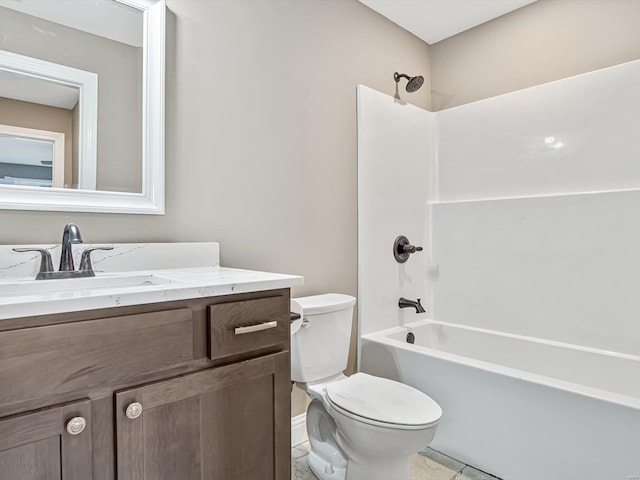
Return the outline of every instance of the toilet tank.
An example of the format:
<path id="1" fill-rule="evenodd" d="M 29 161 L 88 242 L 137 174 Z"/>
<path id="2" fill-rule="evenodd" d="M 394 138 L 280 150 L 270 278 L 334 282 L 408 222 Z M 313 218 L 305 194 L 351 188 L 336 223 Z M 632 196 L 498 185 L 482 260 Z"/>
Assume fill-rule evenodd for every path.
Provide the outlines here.
<path id="1" fill-rule="evenodd" d="M 353 309 L 356 299 L 351 296 L 340 294 L 325 294 L 313 296 L 303 297 L 293 299 L 303 308 L 303 326 L 291 338 L 291 373 L 293 381 L 307 383 L 316 382 L 342 373 L 347 367 L 353 316 Z"/>

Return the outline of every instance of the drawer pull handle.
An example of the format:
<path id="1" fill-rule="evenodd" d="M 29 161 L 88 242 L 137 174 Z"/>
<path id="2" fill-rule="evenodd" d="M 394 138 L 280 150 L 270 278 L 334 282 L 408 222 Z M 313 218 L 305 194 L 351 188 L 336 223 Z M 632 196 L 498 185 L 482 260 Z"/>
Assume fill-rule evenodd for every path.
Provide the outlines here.
<path id="1" fill-rule="evenodd" d="M 67 422 L 66 427 L 66 431 L 71 435 L 77 435 L 81 433 L 85 428 L 87 423 L 85 418 L 79 416 L 71 419 Z"/>
<path id="2" fill-rule="evenodd" d="M 238 335 L 250 333 L 271 329 L 277 327 L 277 321 L 272 321 L 249 326 L 241 327 L 235 327 L 235 334 Z"/>
<path id="3" fill-rule="evenodd" d="M 142 413 L 143 409 L 142 405 L 138 402 L 134 402 L 134 403 L 129 404 L 125 411 L 125 415 L 128 419 L 133 420 L 139 417 Z"/>

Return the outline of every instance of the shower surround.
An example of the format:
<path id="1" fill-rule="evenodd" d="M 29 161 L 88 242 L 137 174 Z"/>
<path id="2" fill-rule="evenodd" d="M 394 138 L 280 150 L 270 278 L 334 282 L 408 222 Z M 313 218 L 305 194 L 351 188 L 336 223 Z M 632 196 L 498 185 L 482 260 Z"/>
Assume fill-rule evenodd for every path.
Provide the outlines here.
<path id="1" fill-rule="evenodd" d="M 363 86 L 358 88 L 359 184 L 359 312 L 362 371 L 402 380 L 425 391 L 443 406 L 444 417 L 432 446 L 508 480 L 558 479 L 627 480 L 640 475 L 640 455 L 636 455 L 640 425 L 640 327 L 635 311 L 640 255 L 640 101 L 640 61 L 636 61 L 434 113 L 401 103 Z M 392 256 L 393 239 L 401 233 L 425 249 L 400 266 Z M 422 298 L 428 313 L 419 315 L 396 306 L 399 297 Z M 435 322 L 436 327 L 419 329 L 415 347 L 401 341 L 415 327 L 414 321 Z M 625 385 L 624 395 L 610 385 Z"/>

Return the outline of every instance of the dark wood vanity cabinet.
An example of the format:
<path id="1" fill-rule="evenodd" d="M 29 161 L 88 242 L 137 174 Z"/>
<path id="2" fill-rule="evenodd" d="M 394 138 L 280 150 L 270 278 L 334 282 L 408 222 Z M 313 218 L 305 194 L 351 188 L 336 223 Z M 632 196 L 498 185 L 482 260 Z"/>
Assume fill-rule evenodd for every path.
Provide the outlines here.
<path id="1" fill-rule="evenodd" d="M 285 408 L 289 394 L 288 374 L 289 364 L 287 353 L 282 352 L 222 367 L 209 369 L 149 385 L 117 392 L 115 396 L 118 480 L 226 479 L 285 478 L 289 474 L 288 429 L 291 415 Z M 135 419 L 128 418 L 127 410 L 132 404 L 142 411 Z M 286 450 L 288 455 L 278 457 L 277 453 Z"/>
<path id="2" fill-rule="evenodd" d="M 265 292 L 20 319 L 0 322 L 0 480 L 248 480 L 288 480 L 290 476 L 290 407 L 289 290 L 285 289 Z"/>
<path id="3" fill-rule="evenodd" d="M 86 431 L 91 422 L 90 400 L 77 402 L 45 409 L 21 415 L 0 419 L 0 480 L 83 480 L 90 479 L 92 475 L 92 448 L 91 435 Z"/>

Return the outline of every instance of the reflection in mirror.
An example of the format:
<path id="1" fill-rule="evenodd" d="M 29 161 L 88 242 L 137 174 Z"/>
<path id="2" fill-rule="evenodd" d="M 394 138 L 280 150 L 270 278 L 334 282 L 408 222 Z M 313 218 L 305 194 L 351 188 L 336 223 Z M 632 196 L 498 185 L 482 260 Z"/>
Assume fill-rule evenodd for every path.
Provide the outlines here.
<path id="1" fill-rule="evenodd" d="M 164 214 L 164 124 L 165 0 L 0 0 L 0 119 L 3 155 L 0 161 L 0 209 L 156 214 Z"/>
<path id="2" fill-rule="evenodd" d="M 97 123 L 97 78 L 95 74 L 0 50 L 0 125 L 0 133 L 6 137 L 16 135 L 14 145 L 24 144 L 24 140 L 28 139 L 53 141 L 62 135 L 58 149 L 62 149 L 63 162 L 56 170 L 59 178 L 48 187 L 61 188 L 76 188 L 96 190 L 96 160 L 95 135 Z M 21 185 L 30 184 L 3 181 L 0 173 L 0 184 Z"/>
<path id="3" fill-rule="evenodd" d="M 0 125 L 0 184 L 9 185 L 22 185 L 59 188 L 64 186 L 65 166 L 65 133 L 53 132 Z"/>
<path id="4" fill-rule="evenodd" d="M 0 170 L 0 185 L 29 186 L 139 193 L 143 192 L 143 137 L 144 11 L 113 0 L 30 0 L 26 2 L 11 0 L 0 0 L 0 125 L 15 129 L 12 134 L 0 129 L 1 145 L 8 149 L 0 159 L 4 166 Z M 46 150 L 61 151 L 63 157 L 57 169 L 53 158 L 35 160 Z M 41 137 L 55 134 L 64 136 L 61 145 L 54 150 L 55 141 Z M 37 166 L 37 161 L 52 162 L 50 166 Z"/>

